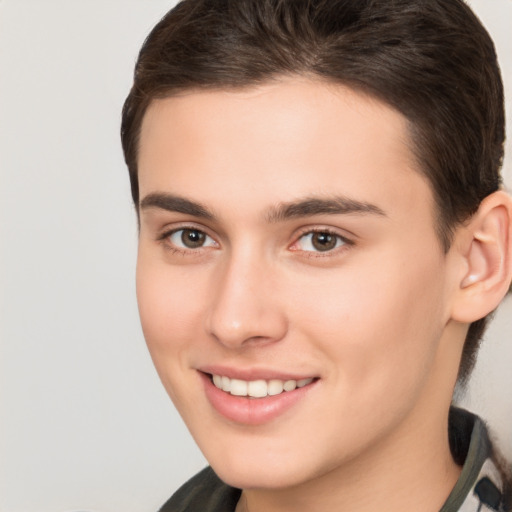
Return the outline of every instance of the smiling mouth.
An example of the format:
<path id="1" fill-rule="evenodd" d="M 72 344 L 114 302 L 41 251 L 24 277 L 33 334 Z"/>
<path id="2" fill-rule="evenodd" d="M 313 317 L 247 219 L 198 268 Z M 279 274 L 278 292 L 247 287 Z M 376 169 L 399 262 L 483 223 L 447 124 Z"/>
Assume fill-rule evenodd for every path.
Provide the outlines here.
<path id="1" fill-rule="evenodd" d="M 257 380 L 249 381 L 238 379 L 233 379 L 226 376 L 216 375 L 210 375 L 210 378 L 216 388 L 235 396 L 254 398 L 263 398 L 269 396 L 274 396 L 295 390 L 297 388 L 302 388 L 309 385 L 317 379 L 314 378 L 307 378 L 296 380 L 281 380 L 277 379 L 265 380 L 261 379 Z"/>

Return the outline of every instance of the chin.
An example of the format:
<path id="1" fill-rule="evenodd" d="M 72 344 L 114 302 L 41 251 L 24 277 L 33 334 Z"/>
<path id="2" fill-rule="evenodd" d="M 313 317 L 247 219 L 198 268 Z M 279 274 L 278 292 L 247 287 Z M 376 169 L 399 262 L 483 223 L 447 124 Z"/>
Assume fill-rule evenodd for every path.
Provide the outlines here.
<path id="1" fill-rule="evenodd" d="M 317 446 L 315 450 L 311 443 L 308 449 L 304 449 L 308 442 L 301 441 L 297 443 L 281 438 L 263 441 L 259 436 L 247 436 L 245 442 L 237 443 L 236 434 L 232 438 L 230 443 L 219 443 L 214 446 L 209 442 L 203 451 L 208 461 L 219 478 L 232 487 L 243 489 L 266 489 L 270 490 L 290 488 L 304 483 L 330 470 L 337 463 L 332 458 L 332 451 L 327 457 L 326 461 L 317 455 L 324 450 Z"/>
<path id="2" fill-rule="evenodd" d="M 292 487 L 301 483 L 308 479 L 307 476 L 298 471 L 290 471 L 289 469 L 282 467 L 280 469 L 264 467 L 260 464 L 252 464 L 245 460 L 243 463 L 236 467 L 225 464 L 220 464 L 212 465 L 215 472 L 220 479 L 232 487 L 243 489 L 282 489 Z M 294 469 L 298 470 L 300 466 Z"/>

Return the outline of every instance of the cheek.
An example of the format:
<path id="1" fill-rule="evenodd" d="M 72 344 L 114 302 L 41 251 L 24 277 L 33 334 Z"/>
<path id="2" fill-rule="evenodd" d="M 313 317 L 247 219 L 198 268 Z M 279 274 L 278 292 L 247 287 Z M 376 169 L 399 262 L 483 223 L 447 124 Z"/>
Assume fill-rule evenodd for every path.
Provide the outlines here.
<path id="1" fill-rule="evenodd" d="M 185 277 L 179 267 L 173 267 L 145 257 L 139 254 L 137 265 L 137 298 L 142 327 L 147 344 L 156 366 L 160 373 L 160 365 L 169 364 L 183 363 L 182 356 L 184 350 L 191 340 L 197 339 L 197 330 L 201 323 L 199 316 L 202 304 L 200 298 L 203 294 L 200 285 L 197 281 L 191 281 L 189 275 Z"/>
<path id="2" fill-rule="evenodd" d="M 196 410 L 194 399 L 200 392 L 199 383 L 191 363 L 191 349 L 201 344 L 201 334 L 199 330 L 203 324 L 200 313 L 204 305 L 201 299 L 204 295 L 199 282 L 191 282 L 190 275 L 185 277 L 179 267 L 173 267 L 157 260 L 157 258 L 147 259 L 139 254 L 137 265 L 137 297 L 142 329 L 152 360 L 163 385 L 172 401 L 184 418 Z"/>
<path id="3" fill-rule="evenodd" d="M 336 361 L 337 379 L 351 383 L 350 388 L 363 397 L 381 396 L 383 389 L 395 386 L 397 393 L 402 393 L 405 386 L 420 386 L 434 360 L 438 342 L 444 326 L 443 307 L 443 283 L 439 269 L 442 262 L 436 258 L 423 261 L 412 258 L 400 258 L 396 252 L 387 256 L 382 250 L 381 259 L 372 259 L 373 265 L 364 265 L 361 260 L 358 265 L 330 275 L 316 281 L 309 288 L 309 293 L 304 293 L 305 283 L 301 294 L 296 294 L 302 301 L 296 310 L 295 317 L 301 312 L 301 328 L 305 337 L 316 342 L 316 349 L 327 353 L 332 361 Z"/>

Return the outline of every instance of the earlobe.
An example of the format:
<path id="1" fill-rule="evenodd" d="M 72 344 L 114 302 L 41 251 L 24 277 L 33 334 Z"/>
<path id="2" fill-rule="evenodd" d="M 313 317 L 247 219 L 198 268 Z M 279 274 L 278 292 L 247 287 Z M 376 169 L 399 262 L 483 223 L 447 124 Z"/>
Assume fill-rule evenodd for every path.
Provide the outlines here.
<path id="1" fill-rule="evenodd" d="M 484 317 L 496 308 L 508 290 L 512 274 L 512 200 L 510 196 L 501 190 L 490 195 L 483 200 L 478 210 L 463 228 L 466 241 L 463 245 L 464 249 L 463 259 L 465 266 L 464 274 L 460 282 L 452 314 L 452 318 L 457 321 L 470 323 Z"/>

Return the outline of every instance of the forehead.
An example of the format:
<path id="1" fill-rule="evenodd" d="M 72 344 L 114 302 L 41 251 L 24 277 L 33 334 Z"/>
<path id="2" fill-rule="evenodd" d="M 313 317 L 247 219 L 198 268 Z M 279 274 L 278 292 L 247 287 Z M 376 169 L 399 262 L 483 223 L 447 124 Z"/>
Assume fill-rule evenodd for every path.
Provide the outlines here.
<path id="1" fill-rule="evenodd" d="M 201 202 L 224 207 L 228 198 L 233 208 L 245 208 L 257 200 L 261 208 L 297 197 L 335 193 L 389 208 L 414 209 L 419 196 L 431 209 L 432 201 L 430 187 L 418 169 L 411 146 L 407 121 L 400 113 L 376 99 L 342 86 L 316 81 L 297 78 L 281 80 L 244 90 L 193 91 L 151 102 L 142 123 L 139 153 L 139 182 L 142 198 L 149 193 L 165 191 L 187 197 L 191 194 Z"/>

